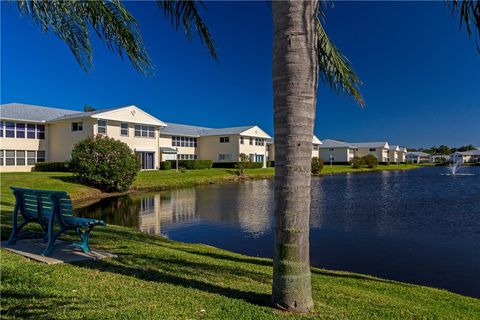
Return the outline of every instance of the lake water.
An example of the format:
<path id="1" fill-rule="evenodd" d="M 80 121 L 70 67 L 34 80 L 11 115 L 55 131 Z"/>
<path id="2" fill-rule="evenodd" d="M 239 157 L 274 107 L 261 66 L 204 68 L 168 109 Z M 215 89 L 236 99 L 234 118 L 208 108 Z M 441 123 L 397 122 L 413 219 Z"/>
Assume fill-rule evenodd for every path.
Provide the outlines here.
<path id="1" fill-rule="evenodd" d="M 442 288 L 469 296 L 480 297 L 480 167 L 462 167 L 459 172 L 469 175 L 453 176 L 446 175 L 447 167 L 427 167 L 407 171 L 341 174 L 321 177 L 312 179 L 311 231 L 311 265 L 329 269 L 344 270 L 373 275 L 384 278 Z M 171 239 L 185 242 L 202 243 L 253 256 L 271 257 L 273 250 L 273 179 L 247 182 L 204 186 L 153 193 L 131 195 L 105 199 L 77 211 L 80 215 L 104 219 L 107 223 L 133 227 L 152 234 L 160 234 Z"/>

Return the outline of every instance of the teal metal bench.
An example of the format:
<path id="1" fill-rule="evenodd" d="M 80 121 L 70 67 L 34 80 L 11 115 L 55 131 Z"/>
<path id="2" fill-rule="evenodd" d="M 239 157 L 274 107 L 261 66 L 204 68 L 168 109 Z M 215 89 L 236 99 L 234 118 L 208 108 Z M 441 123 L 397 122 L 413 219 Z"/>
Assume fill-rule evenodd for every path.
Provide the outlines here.
<path id="1" fill-rule="evenodd" d="M 16 241 L 31 234 L 27 232 L 21 232 L 22 228 L 32 221 L 40 224 L 44 233 L 44 240 L 47 241 L 47 246 L 42 255 L 49 256 L 55 249 L 55 242 L 60 235 L 69 230 L 75 230 L 81 238 L 81 242 L 69 241 L 80 248 L 87 253 L 91 251 L 88 241 L 91 230 L 97 225 L 106 225 L 102 220 L 74 217 L 72 202 L 69 196 L 66 192 L 60 191 L 39 190 L 13 187 L 11 187 L 16 200 L 13 215 L 13 224 L 11 236 L 8 241 L 8 245 L 14 245 Z M 19 226 L 18 215 L 21 214 L 23 221 Z M 59 231 L 55 231 L 55 224 L 59 224 Z"/>

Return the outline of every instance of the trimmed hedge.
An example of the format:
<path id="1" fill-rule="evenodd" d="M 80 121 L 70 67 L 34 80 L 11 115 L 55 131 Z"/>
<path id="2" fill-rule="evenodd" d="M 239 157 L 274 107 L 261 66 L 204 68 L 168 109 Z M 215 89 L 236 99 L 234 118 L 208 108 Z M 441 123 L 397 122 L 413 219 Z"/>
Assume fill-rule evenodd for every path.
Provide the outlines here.
<path id="1" fill-rule="evenodd" d="M 160 163 L 160 170 L 171 170 L 172 167 L 171 162 L 167 161 L 164 161 Z"/>
<path id="2" fill-rule="evenodd" d="M 71 170 L 69 166 L 69 162 L 65 161 L 66 162 L 39 162 L 35 164 L 34 171 L 45 172 L 70 172 Z"/>
<path id="3" fill-rule="evenodd" d="M 232 168 L 230 169 L 238 168 L 238 166 L 239 162 L 213 162 L 213 168 Z M 261 168 L 263 167 L 263 163 L 259 162 L 250 162 L 248 168 L 251 169 Z"/>
<path id="4" fill-rule="evenodd" d="M 179 168 L 182 167 L 186 169 L 192 170 L 203 169 L 208 169 L 212 168 L 213 161 L 211 160 L 178 160 L 178 164 Z M 171 166 L 171 168 L 176 168 L 176 160 L 168 160 L 165 162 L 169 162 Z"/>

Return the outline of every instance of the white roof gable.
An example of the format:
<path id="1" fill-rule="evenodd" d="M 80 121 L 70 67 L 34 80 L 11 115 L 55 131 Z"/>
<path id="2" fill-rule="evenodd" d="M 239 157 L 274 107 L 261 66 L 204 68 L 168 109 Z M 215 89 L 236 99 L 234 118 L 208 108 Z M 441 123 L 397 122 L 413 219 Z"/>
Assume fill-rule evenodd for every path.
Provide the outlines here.
<path id="1" fill-rule="evenodd" d="M 112 109 L 104 112 L 101 112 L 91 115 L 92 118 L 103 119 L 117 121 L 121 121 L 134 123 L 145 124 L 164 127 L 166 124 L 158 119 L 139 108 L 133 105 L 116 109 Z"/>
<path id="2" fill-rule="evenodd" d="M 271 139 L 271 137 L 264 131 L 259 127 L 258 126 L 254 126 L 250 128 L 249 128 L 239 134 L 242 136 L 249 136 L 258 137 L 266 139 Z"/>

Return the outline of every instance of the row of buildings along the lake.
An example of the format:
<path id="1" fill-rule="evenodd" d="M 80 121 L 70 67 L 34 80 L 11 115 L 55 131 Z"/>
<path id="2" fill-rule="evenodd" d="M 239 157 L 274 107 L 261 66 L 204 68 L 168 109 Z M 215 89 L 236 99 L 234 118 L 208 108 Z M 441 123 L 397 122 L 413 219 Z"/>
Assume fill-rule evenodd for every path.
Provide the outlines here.
<path id="1" fill-rule="evenodd" d="M 102 134 L 124 142 L 141 157 L 142 170 L 158 169 L 162 161 L 175 159 L 186 160 L 198 159 L 219 162 L 237 162 L 241 154 L 246 154 L 251 161 L 262 163 L 265 168 L 267 161 L 275 158 L 272 137 L 256 125 L 224 128 L 211 128 L 164 122 L 133 105 L 87 112 L 15 103 L 0 105 L 0 172 L 31 171 L 36 162 L 56 162 L 69 160 L 73 146 L 79 141 L 89 136 Z M 363 156 L 371 153 L 381 162 L 398 163 L 408 161 L 406 148 L 390 145 L 386 142 L 352 143 L 328 139 L 321 141 L 314 135 L 312 157 L 322 158 L 325 162 L 348 163 L 355 156 Z"/>

